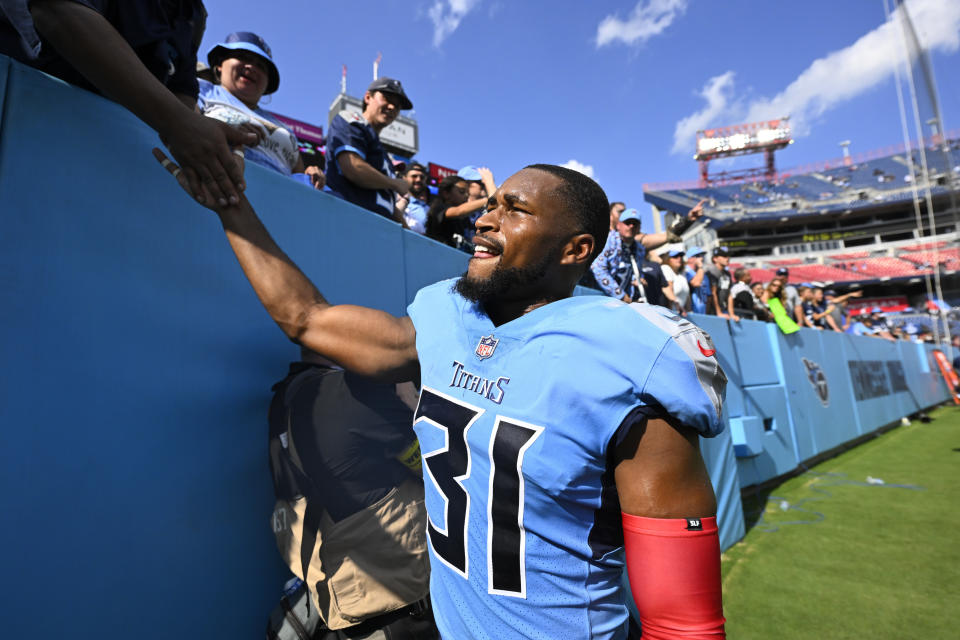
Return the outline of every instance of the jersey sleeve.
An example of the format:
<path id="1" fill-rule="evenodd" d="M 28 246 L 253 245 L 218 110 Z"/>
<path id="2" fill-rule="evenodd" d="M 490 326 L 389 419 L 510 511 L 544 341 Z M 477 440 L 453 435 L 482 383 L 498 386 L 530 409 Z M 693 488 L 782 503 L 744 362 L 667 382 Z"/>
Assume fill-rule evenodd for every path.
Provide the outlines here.
<path id="1" fill-rule="evenodd" d="M 640 390 L 640 400 L 646 405 L 662 409 L 666 414 L 695 429 L 704 437 L 714 437 L 723 430 L 722 405 L 727 379 L 716 357 L 716 350 L 708 334 L 689 321 L 657 307 L 636 304 L 630 306 L 666 334 L 666 338 Z"/>
<path id="2" fill-rule="evenodd" d="M 331 138 L 327 145 L 331 152 L 330 157 L 336 159 L 339 154 L 347 151 L 355 153 L 365 161 L 367 160 L 368 141 L 361 123 L 348 121 L 343 115 L 337 114 L 331 123 L 330 130 Z"/>

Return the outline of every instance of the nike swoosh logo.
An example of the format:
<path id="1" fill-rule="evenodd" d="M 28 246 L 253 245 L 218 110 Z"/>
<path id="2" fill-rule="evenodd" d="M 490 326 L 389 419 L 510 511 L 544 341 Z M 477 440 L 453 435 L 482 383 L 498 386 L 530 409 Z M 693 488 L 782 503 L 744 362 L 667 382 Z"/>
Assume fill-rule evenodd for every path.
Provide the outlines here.
<path id="1" fill-rule="evenodd" d="M 697 339 L 697 345 L 702 354 L 707 357 L 715 356 L 716 350 L 714 349 L 705 349 L 700 343 Z"/>

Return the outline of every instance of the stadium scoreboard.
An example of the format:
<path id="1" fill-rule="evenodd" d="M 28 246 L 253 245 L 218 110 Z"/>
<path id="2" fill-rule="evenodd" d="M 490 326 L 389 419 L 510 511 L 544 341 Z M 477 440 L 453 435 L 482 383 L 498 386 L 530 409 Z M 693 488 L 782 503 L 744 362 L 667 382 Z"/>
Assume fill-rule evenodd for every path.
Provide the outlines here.
<path id="1" fill-rule="evenodd" d="M 697 131 L 695 160 L 704 160 L 781 149 L 793 142 L 788 117 L 779 119 Z"/>

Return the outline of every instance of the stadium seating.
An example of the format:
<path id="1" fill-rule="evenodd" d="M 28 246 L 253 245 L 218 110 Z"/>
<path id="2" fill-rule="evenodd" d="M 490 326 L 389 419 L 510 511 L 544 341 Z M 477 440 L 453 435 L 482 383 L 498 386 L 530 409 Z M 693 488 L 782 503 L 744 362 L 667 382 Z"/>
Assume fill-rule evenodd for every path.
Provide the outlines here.
<path id="1" fill-rule="evenodd" d="M 834 266 L 824 265 L 798 265 L 789 269 L 789 283 L 796 284 L 807 282 L 821 282 L 825 283 L 842 282 L 868 279 L 869 277 L 855 271 L 849 271 L 838 268 Z"/>
<path id="2" fill-rule="evenodd" d="M 937 264 L 942 264 L 947 270 L 955 270 L 960 269 L 960 249 L 955 248 L 939 251 L 935 254 L 931 251 L 919 251 L 908 253 L 900 254 L 899 258 L 921 266 Z"/>
<path id="3" fill-rule="evenodd" d="M 874 257 L 855 260 L 849 263 L 849 271 L 868 279 L 908 277 L 932 273 L 932 269 L 923 269 L 912 263 L 893 257 Z"/>
<path id="4" fill-rule="evenodd" d="M 833 260 L 852 260 L 869 257 L 871 253 L 870 251 L 856 251 L 844 253 L 830 255 L 826 257 Z"/>
<path id="5" fill-rule="evenodd" d="M 939 249 L 946 247 L 948 241 L 939 241 L 937 242 L 918 243 L 916 244 L 908 245 L 901 247 L 901 250 L 906 251 L 917 251 Z"/>
<path id="6" fill-rule="evenodd" d="M 772 280 L 775 275 L 775 270 L 758 268 L 750 268 L 749 271 L 751 276 L 752 282 L 761 282 L 765 284 Z"/>

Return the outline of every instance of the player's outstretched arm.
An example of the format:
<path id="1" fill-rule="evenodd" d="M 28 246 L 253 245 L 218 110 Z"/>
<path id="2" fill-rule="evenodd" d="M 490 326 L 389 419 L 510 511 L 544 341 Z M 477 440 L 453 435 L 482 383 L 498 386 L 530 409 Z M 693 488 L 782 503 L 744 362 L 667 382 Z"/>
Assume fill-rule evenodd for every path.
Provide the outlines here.
<path id="1" fill-rule="evenodd" d="M 725 637 L 720 577 L 720 552 L 716 517 L 716 499 L 699 448 L 699 437 L 694 430 L 672 420 L 652 419 L 635 426 L 616 449 L 615 480 L 622 509 L 627 568 L 634 600 L 639 611 L 645 640 L 694 639 L 715 639 Z"/>
<path id="2" fill-rule="evenodd" d="M 400 382 L 418 379 L 419 369 L 415 341 L 415 330 L 409 317 L 398 318 L 386 312 L 359 306 L 329 304 L 319 291 L 273 240 L 246 198 L 241 196 L 239 204 L 213 208 L 219 217 L 231 246 L 245 274 L 268 313 L 291 340 L 357 373 L 386 381 Z M 176 166 L 156 148 L 153 154 L 177 179 L 186 190 L 185 178 Z"/>

